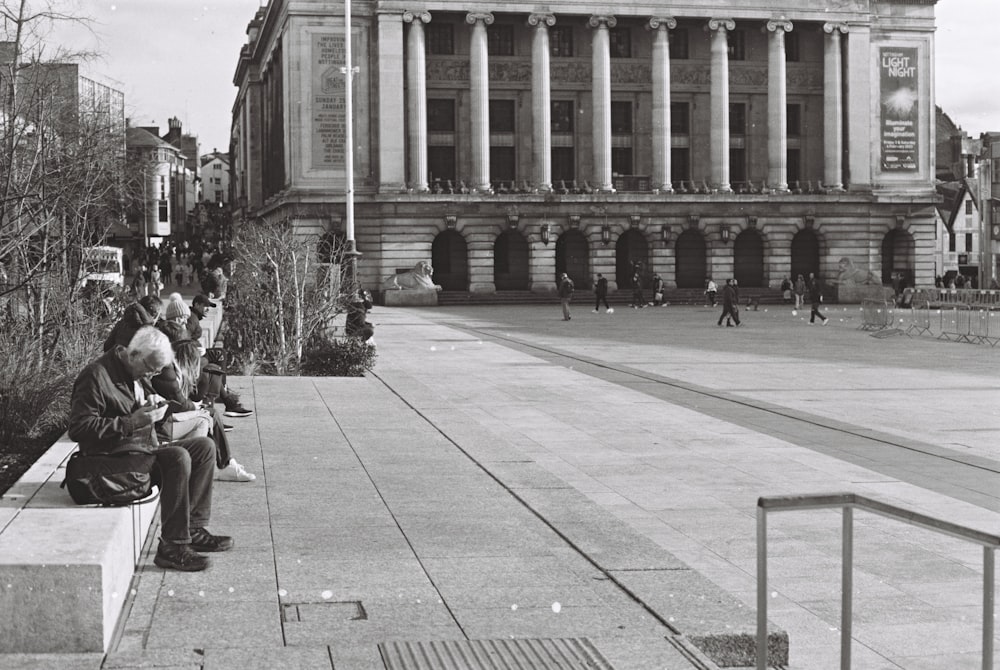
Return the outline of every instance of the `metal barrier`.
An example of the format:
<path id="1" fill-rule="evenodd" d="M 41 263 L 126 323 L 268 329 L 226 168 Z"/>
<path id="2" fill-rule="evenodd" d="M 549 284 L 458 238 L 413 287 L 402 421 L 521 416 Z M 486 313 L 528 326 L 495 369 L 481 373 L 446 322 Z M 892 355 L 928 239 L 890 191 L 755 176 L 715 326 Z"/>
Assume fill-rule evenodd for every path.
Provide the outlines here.
<path id="1" fill-rule="evenodd" d="M 931 334 L 930 323 L 930 310 L 926 301 L 915 299 L 911 302 L 912 307 L 910 311 L 910 323 L 904 333 L 911 338 L 914 331 L 918 334 Z"/>
<path id="2" fill-rule="evenodd" d="M 853 510 L 857 508 L 983 546 L 983 606 L 982 669 L 992 670 L 994 650 L 994 613 L 995 551 L 1000 545 L 1000 537 L 852 493 L 833 493 L 763 497 L 759 498 L 757 512 L 757 603 L 756 664 L 757 670 L 767 670 L 767 529 L 766 520 L 768 511 L 840 508 L 843 516 L 841 610 L 841 670 L 850 670 L 853 591 Z"/>
<path id="3" fill-rule="evenodd" d="M 893 304 L 885 301 L 865 300 L 862 303 L 862 323 L 859 329 L 866 330 L 879 330 L 887 328 L 893 321 Z"/>
<path id="4" fill-rule="evenodd" d="M 975 341 L 972 336 L 971 316 L 972 312 L 968 308 L 963 306 L 963 308 L 954 308 L 949 310 L 943 309 L 939 310 L 940 318 L 940 329 L 938 338 L 953 341 L 974 343 Z"/>
<path id="5" fill-rule="evenodd" d="M 927 292 L 932 303 L 940 305 L 959 305 L 980 306 L 989 308 L 1000 306 L 1000 291 L 996 290 L 970 289 L 919 289 Z"/>

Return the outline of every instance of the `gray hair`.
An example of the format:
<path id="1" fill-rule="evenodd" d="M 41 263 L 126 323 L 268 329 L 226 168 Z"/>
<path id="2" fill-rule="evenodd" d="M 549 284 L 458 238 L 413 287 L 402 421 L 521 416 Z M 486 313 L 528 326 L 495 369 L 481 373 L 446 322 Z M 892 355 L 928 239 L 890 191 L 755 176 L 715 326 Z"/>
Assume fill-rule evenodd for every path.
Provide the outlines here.
<path id="1" fill-rule="evenodd" d="M 127 347 L 127 353 L 130 360 L 153 361 L 161 368 L 166 366 L 173 362 L 174 354 L 170 341 L 164 333 L 151 326 L 145 326 L 138 329 Z"/>

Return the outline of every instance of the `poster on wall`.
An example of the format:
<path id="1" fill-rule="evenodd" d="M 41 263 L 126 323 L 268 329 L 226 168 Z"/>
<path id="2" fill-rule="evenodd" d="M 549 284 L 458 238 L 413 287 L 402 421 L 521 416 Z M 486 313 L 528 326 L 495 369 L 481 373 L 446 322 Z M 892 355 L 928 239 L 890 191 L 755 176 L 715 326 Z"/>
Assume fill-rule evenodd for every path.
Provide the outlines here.
<path id="1" fill-rule="evenodd" d="M 880 47 L 880 54 L 881 152 L 881 170 L 886 172 L 918 171 L 918 72 L 917 59 L 918 49 L 914 47 Z"/>
<path id="2" fill-rule="evenodd" d="M 312 34 L 312 79 L 311 83 L 312 101 L 312 167 L 319 169 L 344 168 L 345 157 L 344 144 L 346 131 L 345 80 L 341 70 L 345 61 L 345 44 L 344 35 L 324 34 Z"/>

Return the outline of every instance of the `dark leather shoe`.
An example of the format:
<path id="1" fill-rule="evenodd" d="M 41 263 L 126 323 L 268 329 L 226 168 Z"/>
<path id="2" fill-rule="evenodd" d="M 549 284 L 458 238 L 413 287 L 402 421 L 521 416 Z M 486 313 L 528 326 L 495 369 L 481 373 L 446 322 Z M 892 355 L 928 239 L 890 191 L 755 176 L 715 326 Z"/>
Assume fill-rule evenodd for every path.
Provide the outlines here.
<path id="1" fill-rule="evenodd" d="M 190 530 L 191 542 L 190 546 L 194 551 L 202 553 L 217 552 L 227 551 L 233 548 L 234 542 L 232 537 L 219 535 L 213 535 L 203 528 L 194 528 Z"/>
<path id="2" fill-rule="evenodd" d="M 205 570 L 209 565 L 209 559 L 197 553 L 187 544 L 177 544 L 166 542 L 161 539 L 154 560 L 155 565 L 165 569 L 192 572 Z"/>

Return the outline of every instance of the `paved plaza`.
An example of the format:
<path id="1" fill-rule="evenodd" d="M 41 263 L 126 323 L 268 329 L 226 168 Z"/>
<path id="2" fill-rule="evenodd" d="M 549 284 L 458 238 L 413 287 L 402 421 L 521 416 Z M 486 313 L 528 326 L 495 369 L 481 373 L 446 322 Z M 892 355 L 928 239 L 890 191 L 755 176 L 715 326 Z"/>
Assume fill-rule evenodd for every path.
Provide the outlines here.
<path id="1" fill-rule="evenodd" d="M 1000 349 L 920 337 L 878 337 L 861 330 L 858 306 L 828 306 L 829 325 L 808 325 L 805 313 L 774 306 L 744 313 L 740 328 L 716 328 L 718 310 L 700 307 L 625 309 L 595 315 L 578 299 L 567 323 L 556 306 L 374 309 L 379 356 L 374 373 L 363 379 L 242 377 L 231 380 L 255 415 L 231 420 L 233 453 L 259 478 L 255 483 L 217 483 L 211 530 L 236 536 L 235 550 L 214 556 L 205 573 L 163 572 L 144 556 L 113 651 L 105 656 L 0 656 L 0 668 L 321 668 L 375 670 L 406 654 L 526 639 L 530 648 L 559 650 L 620 670 L 714 668 L 694 640 L 729 616 L 735 629 L 752 620 L 756 596 L 756 500 L 763 495 L 851 491 L 989 532 L 999 531 Z M 862 670 L 980 669 L 983 569 L 981 548 L 880 517 L 856 512 L 853 668 Z M 789 636 L 791 670 L 839 668 L 840 512 L 802 510 L 769 517 L 769 619 Z M 389 667 L 452 667 L 401 663 Z"/>

